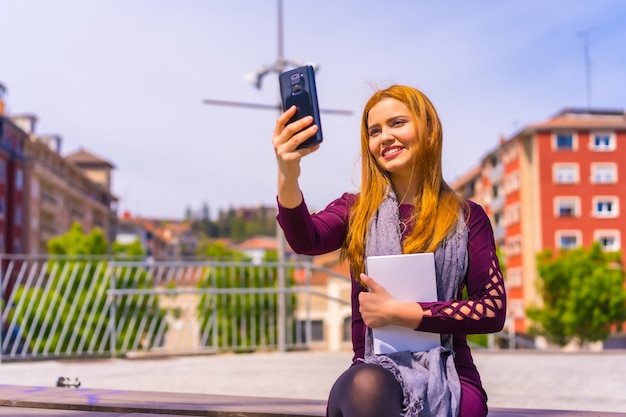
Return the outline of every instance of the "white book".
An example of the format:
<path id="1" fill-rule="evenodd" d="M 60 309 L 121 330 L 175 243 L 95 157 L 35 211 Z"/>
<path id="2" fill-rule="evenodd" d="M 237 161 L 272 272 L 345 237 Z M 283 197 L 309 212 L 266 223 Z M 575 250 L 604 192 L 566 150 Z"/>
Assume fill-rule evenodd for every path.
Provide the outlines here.
<path id="1" fill-rule="evenodd" d="M 366 258 L 366 274 L 371 277 L 388 291 L 395 299 L 405 302 L 428 302 L 437 301 L 437 291 L 434 253 L 419 253 L 415 254 L 389 255 L 383 256 L 370 256 Z M 375 354 L 381 354 L 405 351 L 426 351 L 441 345 L 440 335 L 435 333 L 423 332 L 400 326 L 386 326 L 372 329 L 374 350 Z"/>

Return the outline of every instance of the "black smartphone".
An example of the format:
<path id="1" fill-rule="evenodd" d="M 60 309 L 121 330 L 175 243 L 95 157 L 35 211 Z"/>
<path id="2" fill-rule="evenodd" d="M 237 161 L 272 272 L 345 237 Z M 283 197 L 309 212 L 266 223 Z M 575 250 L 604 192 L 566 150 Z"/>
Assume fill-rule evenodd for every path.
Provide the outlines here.
<path id="1" fill-rule="evenodd" d="M 283 111 L 285 111 L 293 105 L 297 106 L 297 113 L 289 120 L 289 124 L 306 116 L 313 116 L 313 124 L 318 125 L 318 130 L 314 136 L 308 139 L 297 147 L 299 149 L 313 146 L 322 142 L 323 140 L 318 100 L 317 96 L 315 80 L 315 73 L 312 66 L 306 65 L 282 72 L 279 76 L 279 80 Z"/>

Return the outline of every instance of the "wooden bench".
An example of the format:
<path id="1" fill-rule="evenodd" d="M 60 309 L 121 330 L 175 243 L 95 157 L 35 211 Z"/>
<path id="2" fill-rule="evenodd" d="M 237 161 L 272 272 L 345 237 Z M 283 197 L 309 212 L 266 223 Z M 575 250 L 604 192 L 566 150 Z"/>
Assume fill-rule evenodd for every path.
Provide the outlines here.
<path id="1" fill-rule="evenodd" d="M 63 417 L 77 416 L 94 417 L 122 417 L 191 416 L 236 417 L 323 417 L 325 413 L 326 403 L 320 400 L 303 400 L 257 397 L 172 393 L 141 391 L 79 389 L 70 388 L 17 386 L 13 385 L 0 385 L 0 416 Z M 626 413 L 517 409 L 509 409 L 499 408 L 490 410 L 489 417 L 611 417 L 626 416 Z"/>

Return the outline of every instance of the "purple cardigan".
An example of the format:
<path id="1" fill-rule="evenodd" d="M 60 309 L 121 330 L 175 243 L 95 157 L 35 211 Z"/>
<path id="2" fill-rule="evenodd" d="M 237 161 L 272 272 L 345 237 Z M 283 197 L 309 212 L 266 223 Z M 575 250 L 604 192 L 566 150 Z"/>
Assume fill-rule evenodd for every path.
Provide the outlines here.
<path id="1" fill-rule="evenodd" d="M 503 278 L 498 262 L 492 228 L 489 219 L 481 206 L 467 199 L 468 210 L 466 216 L 469 231 L 468 242 L 468 269 L 463 283 L 468 293 L 468 299 L 462 300 L 463 287 L 459 289 L 457 300 L 445 302 L 436 302 L 420 303 L 423 309 L 430 312 L 431 316 L 424 316 L 416 330 L 444 334 L 453 334 L 454 361 L 461 380 L 471 383 L 482 390 L 480 376 L 475 366 L 466 338 L 467 334 L 500 332 L 504 324 L 506 308 L 506 301 Z M 323 210 L 314 214 L 310 214 L 305 202 L 293 209 L 288 209 L 279 205 L 278 221 L 290 246 L 295 252 L 312 256 L 327 253 L 341 248 L 346 235 L 350 210 L 357 198 L 356 194 L 344 193 L 341 197 L 333 201 Z M 360 314 L 358 295 L 364 288 L 352 277 L 352 342 L 354 354 L 353 363 L 364 356 L 365 333 L 366 327 Z M 404 203 L 400 208 L 400 214 L 404 222 L 410 217 L 412 206 Z M 405 236 L 411 231 L 407 229 Z"/>

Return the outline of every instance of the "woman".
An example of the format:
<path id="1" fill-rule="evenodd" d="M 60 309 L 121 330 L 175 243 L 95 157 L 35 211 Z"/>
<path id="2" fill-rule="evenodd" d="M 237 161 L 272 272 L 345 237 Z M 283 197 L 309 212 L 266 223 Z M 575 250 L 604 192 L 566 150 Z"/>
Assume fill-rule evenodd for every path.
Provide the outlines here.
<path id="1" fill-rule="evenodd" d="M 442 176 L 442 128 L 435 108 L 423 93 L 412 87 L 395 85 L 375 93 L 364 106 L 361 128 L 362 177 L 360 194 L 356 195 L 346 193 L 317 214 L 309 214 L 298 181 L 301 158 L 317 150 L 319 146 L 297 150 L 297 146 L 318 130 L 309 117 L 287 124 L 296 108 L 287 109 L 278 119 L 272 139 L 278 163 L 278 220 L 291 247 L 298 253 L 317 255 L 341 248 L 343 258 L 349 262 L 352 276 L 352 340 L 354 355 L 352 366 L 338 378 L 329 395 L 328 412 L 329 417 L 348 416 L 444 416 L 481 417 L 487 415 L 487 398 L 466 340 L 466 334 L 495 332 L 502 329 L 506 312 L 504 284 L 497 257 L 492 228 L 482 207 L 460 197 L 449 188 Z M 397 301 L 371 277 L 363 274 L 366 255 L 434 252 L 437 277 L 438 301 L 409 303 Z M 372 354 L 371 328 L 397 324 L 417 330 L 441 334 L 442 346 L 427 352 L 405 352 L 383 355 Z"/>

